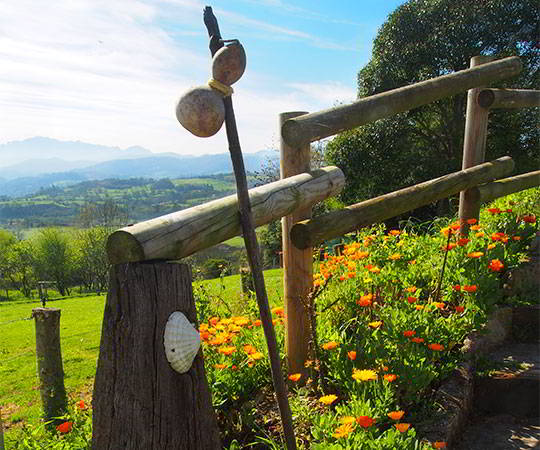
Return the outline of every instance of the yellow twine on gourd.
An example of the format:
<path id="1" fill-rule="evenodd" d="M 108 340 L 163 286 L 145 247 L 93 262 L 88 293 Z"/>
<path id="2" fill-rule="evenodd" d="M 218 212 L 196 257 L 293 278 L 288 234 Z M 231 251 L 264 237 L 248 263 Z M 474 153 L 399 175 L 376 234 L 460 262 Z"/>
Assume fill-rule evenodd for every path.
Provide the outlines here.
<path id="1" fill-rule="evenodd" d="M 211 88 L 216 90 L 223 94 L 225 96 L 229 96 L 234 92 L 232 87 L 222 83 L 212 78 L 208 81 L 208 84 Z"/>

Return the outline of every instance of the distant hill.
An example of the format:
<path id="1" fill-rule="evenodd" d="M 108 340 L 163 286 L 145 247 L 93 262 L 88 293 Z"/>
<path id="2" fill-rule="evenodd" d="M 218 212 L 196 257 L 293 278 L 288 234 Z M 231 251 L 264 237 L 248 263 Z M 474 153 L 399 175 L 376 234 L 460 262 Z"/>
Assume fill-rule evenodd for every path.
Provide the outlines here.
<path id="1" fill-rule="evenodd" d="M 51 186 L 63 186 L 87 180 L 101 180 L 111 178 L 124 179 L 138 177 L 157 179 L 164 178 L 182 178 L 231 173 L 232 167 L 228 153 L 213 155 L 189 156 L 170 153 L 154 153 L 141 147 L 132 147 L 124 149 L 70 141 L 59 141 L 48 138 L 37 137 L 21 141 L 16 141 L 0 145 L 0 196 L 19 197 L 28 195 Z M 270 159 L 278 159 L 278 152 L 266 150 L 255 153 L 244 153 L 246 171 L 258 171 Z"/>

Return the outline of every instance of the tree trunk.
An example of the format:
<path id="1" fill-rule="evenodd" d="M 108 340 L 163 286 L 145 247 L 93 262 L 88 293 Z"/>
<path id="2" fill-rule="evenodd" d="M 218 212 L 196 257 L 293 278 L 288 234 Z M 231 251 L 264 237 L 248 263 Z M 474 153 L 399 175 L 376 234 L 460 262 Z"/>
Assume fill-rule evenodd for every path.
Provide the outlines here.
<path id="1" fill-rule="evenodd" d="M 191 323 L 196 323 L 196 312 L 192 291 L 190 267 L 184 264 L 160 263 L 129 263 L 112 266 L 110 274 L 110 288 L 104 315 L 100 351 L 94 389 L 93 437 L 92 448 L 96 450 L 138 449 L 153 450 L 201 450 L 221 448 L 217 426 L 205 373 L 201 350 L 187 373 L 181 374 L 174 371 L 166 359 L 163 342 L 164 329 L 170 314 L 175 311 L 183 312 Z"/>
<path id="2" fill-rule="evenodd" d="M 44 415 L 47 420 L 60 416 L 66 413 L 67 409 L 67 398 L 64 383 L 64 377 L 60 341 L 60 318 L 61 310 L 52 308 L 36 308 L 32 310 L 32 316 L 35 320 L 36 336 L 36 348 L 37 368 L 38 376 L 40 380 L 40 389 Z"/>

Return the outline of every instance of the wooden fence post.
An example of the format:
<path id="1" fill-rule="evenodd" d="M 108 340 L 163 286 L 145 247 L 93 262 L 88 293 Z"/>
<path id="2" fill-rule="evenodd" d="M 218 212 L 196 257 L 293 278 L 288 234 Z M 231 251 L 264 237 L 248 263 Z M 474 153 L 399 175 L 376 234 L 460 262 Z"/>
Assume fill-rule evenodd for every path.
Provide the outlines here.
<path id="1" fill-rule="evenodd" d="M 313 283 L 312 275 L 313 271 L 312 247 L 301 250 L 294 247 L 290 239 L 289 233 L 294 223 L 311 217 L 311 206 L 302 210 L 298 210 L 293 213 L 282 218 L 283 273 L 284 287 L 284 300 L 286 319 L 286 336 L 285 340 L 289 372 L 307 374 L 304 364 L 308 357 L 310 335 L 309 314 L 305 305 Z M 280 133 L 281 147 L 281 178 L 287 178 L 310 170 L 310 144 L 306 143 L 296 147 L 289 146 L 284 140 Z M 286 120 L 306 114 L 306 112 L 288 112 L 279 114 L 279 124 L 280 130 Z"/>
<path id="2" fill-rule="evenodd" d="M 60 320 L 61 310 L 56 308 L 34 308 L 32 311 L 32 316 L 35 320 L 37 370 L 40 381 L 40 390 L 44 414 L 44 417 L 49 420 L 55 417 L 61 416 L 67 412 L 67 397 L 65 389 L 60 340 Z"/>
<path id="3" fill-rule="evenodd" d="M 112 267 L 110 273 L 110 285 L 104 315 L 100 351 L 94 387 L 93 410 L 93 430 L 92 449 L 97 450 L 137 449 L 154 450 L 212 450 L 221 448 L 219 434 L 203 363 L 202 350 L 197 356 L 188 372 L 181 374 L 173 370 L 166 359 L 163 340 L 165 325 L 171 313 L 177 311 L 183 312 L 190 322 L 196 323 L 196 311 L 193 297 L 190 267 L 184 264 L 159 262 L 117 264 Z"/>
<path id="4" fill-rule="evenodd" d="M 477 101 L 477 97 L 484 88 L 474 88 L 469 90 L 467 96 L 467 103 L 462 165 L 462 170 L 475 166 L 484 162 L 485 158 L 485 147 L 486 143 L 489 109 L 480 106 Z M 460 192 L 459 209 L 459 217 L 461 224 L 461 233 L 465 236 L 468 232 L 468 226 L 465 220 L 474 218 L 478 220 L 481 203 L 474 190 L 467 190 Z M 494 57 L 481 55 L 472 57 L 470 63 L 471 68 L 493 61 Z"/>
<path id="5" fill-rule="evenodd" d="M 2 420 L 1 407 L 0 410 L 0 450 L 5 450 L 4 443 L 3 424 Z"/>

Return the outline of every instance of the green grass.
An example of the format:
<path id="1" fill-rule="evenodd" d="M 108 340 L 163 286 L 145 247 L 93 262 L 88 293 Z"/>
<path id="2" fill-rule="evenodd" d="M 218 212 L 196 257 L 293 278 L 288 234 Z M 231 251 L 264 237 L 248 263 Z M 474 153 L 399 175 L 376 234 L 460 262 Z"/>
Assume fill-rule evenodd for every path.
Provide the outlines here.
<path id="1" fill-rule="evenodd" d="M 41 414 L 41 404 L 36 367 L 34 322 L 30 318 L 33 308 L 42 306 L 38 300 L 28 301 L 17 295 L 15 301 L 0 302 L 0 356 L 2 363 L 0 367 L 0 405 L 5 426 L 8 434 L 11 426 L 24 423 L 36 424 Z M 54 300 L 47 303 L 48 307 L 61 309 L 61 347 L 64 367 L 66 392 L 74 398 L 87 397 L 86 392 L 92 388 L 99 351 L 105 296 L 82 296 Z M 231 307 L 240 312 L 245 305 L 240 301 L 241 288 L 239 274 L 222 279 L 206 280 L 201 282 L 211 295 L 217 295 L 229 302 Z M 264 274 L 271 305 L 282 304 L 282 269 L 272 269 Z"/>
<path id="2" fill-rule="evenodd" d="M 33 308 L 41 306 L 39 302 L 0 302 L 0 353 L 2 360 L 0 371 L 0 405 L 7 411 L 3 415 L 6 427 L 15 422 L 36 421 L 42 413 L 36 368 L 34 321 L 29 320 Z M 95 374 L 101 331 L 101 326 L 105 301 L 105 296 L 93 296 L 89 297 L 76 297 L 48 302 L 48 307 L 61 308 L 61 345 L 65 376 L 65 385 L 68 393 L 74 394 L 91 384 Z M 12 416 L 7 420 L 6 414 Z"/>

